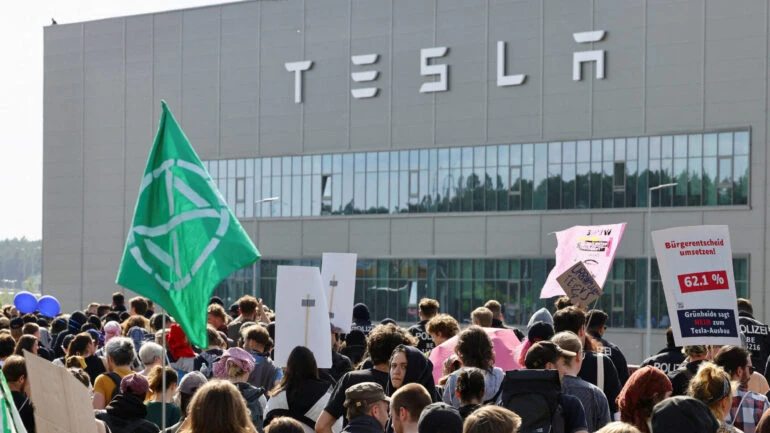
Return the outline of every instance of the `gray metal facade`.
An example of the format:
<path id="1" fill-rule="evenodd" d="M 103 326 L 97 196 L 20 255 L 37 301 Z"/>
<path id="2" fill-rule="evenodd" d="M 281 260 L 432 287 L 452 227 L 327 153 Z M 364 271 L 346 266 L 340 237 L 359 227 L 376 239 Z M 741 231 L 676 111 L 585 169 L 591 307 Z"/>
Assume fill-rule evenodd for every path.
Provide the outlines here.
<path id="1" fill-rule="evenodd" d="M 112 291 L 146 158 L 157 127 L 161 98 L 166 100 L 202 159 L 236 158 L 585 139 L 749 128 L 751 139 L 749 206 L 655 209 L 653 228 L 701 224 L 729 224 L 734 254 L 750 257 L 750 293 L 759 317 L 770 318 L 764 287 L 768 279 L 767 180 L 768 71 L 770 8 L 767 1 L 641 0 L 391 0 L 285 0 L 243 2 L 179 11 L 45 27 L 43 254 L 43 291 L 57 296 L 67 311 L 93 300 L 107 301 Z M 645 257 L 646 209 L 630 209 L 335 216 L 264 219 L 244 224 L 266 258 L 318 258 L 323 251 L 356 252 L 363 258 L 471 258 L 552 257 L 556 239 L 545 234 L 576 224 L 629 222 L 617 257 Z M 433 78 L 420 76 L 420 48 L 448 46 L 447 55 L 431 62 L 449 65 L 447 92 L 419 93 L 420 86 Z M 364 86 L 351 80 L 351 73 L 364 69 L 351 63 L 351 55 L 379 53 L 376 98 L 354 99 L 349 90 Z M 582 81 L 572 80 L 573 52 L 606 49 L 605 79 L 595 79 L 595 64 L 582 65 Z M 506 41 L 506 74 L 527 74 L 522 85 L 497 87 L 497 41 Z M 302 75 L 302 103 L 294 103 L 294 76 L 283 63 L 312 59 L 313 67 Z M 581 45 L 572 40 L 575 32 L 606 30 L 603 41 Z"/>

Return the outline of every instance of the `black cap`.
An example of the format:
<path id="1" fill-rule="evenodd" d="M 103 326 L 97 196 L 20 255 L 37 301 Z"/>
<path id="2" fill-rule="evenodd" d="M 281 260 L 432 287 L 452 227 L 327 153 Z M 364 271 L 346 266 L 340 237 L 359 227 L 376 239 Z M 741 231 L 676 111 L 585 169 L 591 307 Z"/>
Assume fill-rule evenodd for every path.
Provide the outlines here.
<path id="1" fill-rule="evenodd" d="M 691 397 L 677 396 L 662 401 L 655 406 L 651 418 L 651 424 L 653 433 L 716 433 L 719 428 L 719 423 L 710 410 L 704 403 Z"/>
<path id="2" fill-rule="evenodd" d="M 14 318 L 10 320 L 10 329 L 20 329 L 23 327 L 24 323 L 22 318 L 18 317 L 14 317 Z"/>
<path id="3" fill-rule="evenodd" d="M 555 335 L 554 329 L 552 325 L 546 322 L 538 321 L 531 326 L 528 331 L 528 340 L 533 343 L 540 341 L 546 341 L 551 339 Z"/>
<path id="4" fill-rule="evenodd" d="M 215 303 L 220 305 L 220 306 L 224 307 L 224 304 L 221 298 L 217 296 L 213 296 L 210 298 L 209 305 L 215 304 Z"/>
<path id="5" fill-rule="evenodd" d="M 440 402 L 428 405 L 420 415 L 418 423 L 418 433 L 462 433 L 463 429 L 463 420 L 457 409 L 445 403 Z"/>

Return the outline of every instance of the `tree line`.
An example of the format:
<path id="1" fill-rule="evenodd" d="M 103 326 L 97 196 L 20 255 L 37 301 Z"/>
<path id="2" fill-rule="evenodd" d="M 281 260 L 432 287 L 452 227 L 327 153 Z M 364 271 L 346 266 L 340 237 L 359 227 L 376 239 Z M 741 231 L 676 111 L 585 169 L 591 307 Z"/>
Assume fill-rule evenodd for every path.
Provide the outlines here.
<path id="1" fill-rule="evenodd" d="M 31 290 L 37 290 L 39 284 L 41 272 L 41 240 L 29 240 L 23 237 L 10 239 L 0 240 L 0 288 L 4 289 Z"/>

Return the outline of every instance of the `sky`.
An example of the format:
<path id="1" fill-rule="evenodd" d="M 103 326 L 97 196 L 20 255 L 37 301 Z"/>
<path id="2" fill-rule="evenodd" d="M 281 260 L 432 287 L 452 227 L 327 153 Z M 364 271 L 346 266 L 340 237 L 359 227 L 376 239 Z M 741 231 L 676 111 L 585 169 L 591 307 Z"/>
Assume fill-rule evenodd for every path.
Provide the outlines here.
<path id="1" fill-rule="evenodd" d="M 43 85 L 43 28 L 51 24 L 52 17 L 60 24 L 214 4 L 229 3 L 234 0 L 29 0 L 7 3 L 0 14 L 0 51 L 4 59 L 0 74 L 0 240 L 17 237 L 40 240 L 42 232 Z"/>

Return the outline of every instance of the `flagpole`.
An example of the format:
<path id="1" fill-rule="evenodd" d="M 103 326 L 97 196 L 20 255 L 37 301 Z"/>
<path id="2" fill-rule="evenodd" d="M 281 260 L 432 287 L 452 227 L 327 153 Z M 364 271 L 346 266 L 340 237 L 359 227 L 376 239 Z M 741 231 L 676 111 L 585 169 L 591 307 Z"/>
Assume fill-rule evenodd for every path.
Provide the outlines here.
<path id="1" fill-rule="evenodd" d="M 161 332 L 162 338 L 162 357 L 161 361 L 162 373 L 162 390 L 161 429 L 162 433 L 166 428 L 166 376 L 165 371 L 167 358 L 166 353 L 166 340 L 165 336 L 166 322 L 166 314 L 165 309 L 162 309 L 162 327 Z"/>

